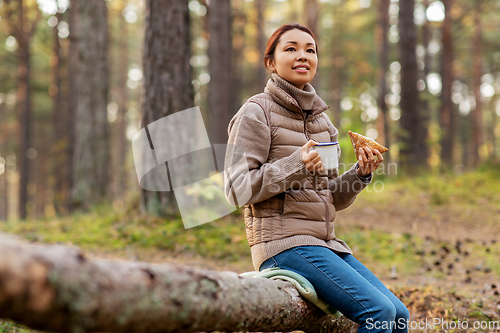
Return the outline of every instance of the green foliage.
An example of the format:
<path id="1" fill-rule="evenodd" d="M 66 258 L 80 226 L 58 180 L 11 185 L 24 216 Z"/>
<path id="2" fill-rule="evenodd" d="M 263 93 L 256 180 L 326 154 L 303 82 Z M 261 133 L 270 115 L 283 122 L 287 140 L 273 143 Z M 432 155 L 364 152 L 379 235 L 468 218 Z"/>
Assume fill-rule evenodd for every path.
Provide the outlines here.
<path id="1" fill-rule="evenodd" d="M 31 330 L 12 321 L 0 320 L 0 333 L 35 333 L 36 331 Z"/>

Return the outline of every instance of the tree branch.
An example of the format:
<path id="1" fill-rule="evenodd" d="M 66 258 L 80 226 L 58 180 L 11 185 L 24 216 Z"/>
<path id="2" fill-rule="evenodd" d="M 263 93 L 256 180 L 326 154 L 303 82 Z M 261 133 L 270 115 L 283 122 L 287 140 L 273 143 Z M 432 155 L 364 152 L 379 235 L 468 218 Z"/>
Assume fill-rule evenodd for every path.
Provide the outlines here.
<path id="1" fill-rule="evenodd" d="M 217 272 L 170 264 L 157 265 L 140 262 L 110 261 L 88 258 L 78 249 L 60 245 L 36 245 L 24 243 L 5 234 L 0 234 L 0 317 L 14 320 L 36 329 L 64 332 L 76 331 L 83 332 L 99 331 L 128 332 L 135 331 L 162 332 L 233 331 L 281 331 L 302 330 L 306 332 L 355 332 L 358 325 L 343 317 L 338 320 L 326 315 L 315 306 L 301 298 L 295 288 L 288 282 L 256 278 L 241 278 L 234 272 Z"/>

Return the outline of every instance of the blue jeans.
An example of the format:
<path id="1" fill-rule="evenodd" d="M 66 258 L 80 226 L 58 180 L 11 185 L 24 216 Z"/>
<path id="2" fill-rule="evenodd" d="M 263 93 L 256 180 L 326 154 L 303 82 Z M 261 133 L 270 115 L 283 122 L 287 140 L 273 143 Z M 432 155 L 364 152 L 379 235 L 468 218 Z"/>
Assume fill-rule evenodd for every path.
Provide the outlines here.
<path id="1" fill-rule="evenodd" d="M 367 268 L 351 254 L 338 254 L 329 248 L 318 246 L 299 246 L 284 251 L 275 256 L 267 259 L 258 270 L 274 267 L 293 271 L 305 277 L 314 287 L 320 299 L 332 306 L 348 318 L 360 325 L 358 332 L 408 332 L 409 311 L 403 303 Z"/>

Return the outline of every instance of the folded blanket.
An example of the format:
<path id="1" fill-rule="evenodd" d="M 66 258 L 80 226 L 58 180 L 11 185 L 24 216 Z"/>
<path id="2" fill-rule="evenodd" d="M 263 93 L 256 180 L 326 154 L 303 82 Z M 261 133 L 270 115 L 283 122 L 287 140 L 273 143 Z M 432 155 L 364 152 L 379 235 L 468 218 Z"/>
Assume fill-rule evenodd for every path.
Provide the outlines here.
<path id="1" fill-rule="evenodd" d="M 252 271 L 238 274 L 243 277 L 255 277 L 284 280 L 291 282 L 301 295 L 306 299 L 315 305 L 329 315 L 333 316 L 336 320 L 343 315 L 339 311 L 333 308 L 319 299 L 313 286 L 308 280 L 299 274 L 289 270 L 280 269 L 279 267 L 273 267 L 259 271 Z"/>

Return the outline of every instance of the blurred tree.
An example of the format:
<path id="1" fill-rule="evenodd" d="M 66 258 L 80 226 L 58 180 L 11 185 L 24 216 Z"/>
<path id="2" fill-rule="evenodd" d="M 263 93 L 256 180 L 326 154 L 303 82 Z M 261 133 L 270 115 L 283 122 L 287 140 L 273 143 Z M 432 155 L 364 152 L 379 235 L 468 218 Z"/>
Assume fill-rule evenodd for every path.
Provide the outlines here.
<path id="1" fill-rule="evenodd" d="M 471 113 L 472 125 L 472 165 L 476 168 L 480 162 L 480 151 L 483 140 L 483 133 L 482 114 L 483 108 L 481 98 L 481 79 L 483 74 L 482 49 L 482 26 L 481 19 L 483 0 L 474 0 L 473 17 L 473 28 L 472 51 L 472 89 L 475 99 L 475 106 Z"/>
<path id="2" fill-rule="evenodd" d="M 67 140 L 66 153 L 67 157 L 66 164 L 67 174 L 66 183 L 70 193 L 74 183 L 74 171 L 73 167 L 74 163 L 75 135 L 75 120 L 77 104 L 78 90 L 77 74 L 78 58 L 78 34 L 76 21 L 77 15 L 77 5 L 79 0 L 72 0 L 68 10 L 68 23 L 70 31 L 69 39 L 70 41 L 68 53 L 67 68 L 68 85 L 69 85 L 67 96 L 67 116 L 66 120 L 67 136 Z M 70 212 L 72 208 L 71 194 L 66 197 L 64 205 L 67 212 Z"/>
<path id="3" fill-rule="evenodd" d="M 315 36 L 319 44 L 320 38 L 320 32 L 318 22 L 319 21 L 320 9 L 321 4 L 316 0 L 309 0 L 304 2 L 304 20 L 305 24 L 312 32 Z M 317 74 L 310 83 L 312 84 L 317 92 L 321 89 L 319 76 L 318 78 Z"/>
<path id="4" fill-rule="evenodd" d="M 257 43 L 257 50 L 259 57 L 258 68 L 255 82 L 257 83 L 256 91 L 262 91 L 266 83 L 266 72 L 265 67 L 263 63 L 263 58 L 265 54 L 266 46 L 266 38 L 264 29 L 265 25 L 264 15 L 266 6 L 266 0 L 255 0 L 255 6 L 257 13 L 257 19 L 255 24 L 257 37 L 256 39 Z"/>
<path id="5" fill-rule="evenodd" d="M 129 58 L 128 36 L 129 36 L 128 26 L 123 14 L 128 2 L 127 0 L 120 0 L 118 20 L 119 20 L 119 33 L 117 34 L 119 51 L 118 54 L 118 72 L 117 74 L 119 79 L 118 88 L 119 92 L 118 109 L 116 134 L 117 152 L 118 150 L 117 160 L 115 164 L 118 169 L 116 175 L 118 187 L 117 192 L 118 196 L 123 197 L 127 188 L 126 159 L 129 145 L 126 137 L 127 123 L 126 115 L 128 107 L 128 86 L 127 86 Z"/>
<path id="6" fill-rule="evenodd" d="M 422 79 L 424 83 L 426 82 L 427 77 L 431 71 L 432 62 L 432 58 L 429 49 L 429 45 L 431 40 L 432 32 L 431 28 L 431 24 L 427 18 L 422 27 L 422 45 L 424 50 L 424 56 L 423 60 L 424 66 L 423 71 L 421 71 Z M 420 128 L 422 132 L 420 134 L 422 138 L 427 138 L 427 133 L 429 126 L 431 122 L 431 115 L 432 113 L 430 100 L 430 93 L 427 84 L 425 85 L 425 89 L 423 89 L 424 97 L 420 99 L 421 105 L 421 115 L 423 124 Z M 428 156 L 430 150 L 429 143 L 426 139 L 423 149 L 424 150 L 423 155 Z M 426 12 L 429 7 L 430 0 L 423 0 L 423 5 Z"/>
<path id="7" fill-rule="evenodd" d="M 194 101 L 194 93 L 191 81 L 191 69 L 190 62 L 191 54 L 190 21 L 188 3 L 183 0 L 176 0 L 162 1 L 146 0 L 144 51 L 143 56 L 144 86 L 142 104 L 141 127 L 145 126 L 170 114 L 193 107 Z M 173 191 L 165 192 L 153 192 L 142 190 L 141 207 L 143 211 L 158 214 L 175 214 L 178 209 Z"/>
<path id="8" fill-rule="evenodd" d="M 422 128 L 423 124 L 420 112 L 420 103 L 419 92 L 417 88 L 418 71 L 416 57 L 416 28 L 414 20 L 414 0 L 399 1 L 399 38 L 401 73 L 401 103 L 400 101 L 401 115 L 400 121 L 402 132 L 401 138 L 400 159 L 401 163 L 404 168 L 411 169 L 415 167 L 427 165 L 427 157 L 425 153 L 426 138 L 422 135 L 424 132 Z"/>
<path id="9" fill-rule="evenodd" d="M 28 157 L 28 149 L 32 146 L 31 109 L 31 92 L 30 85 L 31 65 L 30 61 L 31 59 L 30 44 L 41 15 L 37 3 L 30 6 L 23 0 L 14 1 L 10 0 L 4 0 L 5 19 L 8 23 L 9 32 L 16 40 L 18 46 L 17 51 L 18 62 L 17 67 L 17 97 L 18 129 L 19 142 L 17 163 L 20 177 L 19 184 L 19 219 L 25 219 L 27 215 L 27 210 L 26 205 L 28 201 L 28 193 L 27 189 L 30 181 L 30 160 Z"/>
<path id="10" fill-rule="evenodd" d="M 231 55 L 232 50 L 231 35 L 231 9 L 230 0 L 210 0 L 208 16 L 209 24 L 209 44 L 208 48 L 209 60 L 209 72 L 210 76 L 209 89 L 209 102 L 208 125 L 209 136 L 212 144 L 220 144 L 227 143 L 227 128 L 233 112 L 229 109 L 233 106 L 232 99 L 234 92 L 231 79 L 232 66 Z"/>
<path id="11" fill-rule="evenodd" d="M 8 143 L 9 133 L 5 125 L 7 118 L 7 110 L 5 101 L 2 99 L 6 98 L 2 95 L 0 103 L 0 125 L 2 125 L 0 136 L 0 221 L 8 221 L 8 213 L 9 197 L 8 193 L 9 189 L 7 175 L 6 155 L 5 153 L 8 148 Z"/>
<path id="12" fill-rule="evenodd" d="M 344 8 L 346 0 L 340 0 L 340 2 L 333 5 L 333 19 L 334 23 L 331 31 L 332 37 L 332 57 L 331 86 L 331 106 L 333 110 L 333 124 L 338 127 L 340 125 L 341 111 L 342 83 L 344 79 L 344 66 L 346 62 L 344 58 L 344 45 L 343 40 L 344 36 L 344 25 L 346 12 Z"/>
<path id="13" fill-rule="evenodd" d="M 307 1 L 304 1 L 304 18 L 305 24 L 313 33 L 316 37 L 317 38 L 319 38 L 318 20 L 319 18 L 320 5 L 317 0 L 311 0 Z"/>
<path id="14" fill-rule="evenodd" d="M 52 29 L 53 43 L 53 47 L 51 61 L 52 82 L 49 88 L 49 93 L 52 99 L 52 120 L 53 128 L 51 138 L 50 160 L 48 168 L 50 176 L 48 185 L 54 195 L 49 199 L 53 205 L 56 213 L 60 213 L 66 210 L 65 204 L 66 190 L 69 186 L 67 182 L 70 173 L 67 168 L 60 167 L 67 164 L 68 154 L 68 130 L 67 126 L 68 122 L 67 115 L 68 108 L 63 106 L 62 74 L 63 76 L 63 52 L 60 41 L 58 25 L 54 25 Z M 58 23 L 62 21 L 63 15 L 59 11 L 54 15 Z"/>
<path id="15" fill-rule="evenodd" d="M 444 163 L 444 166 L 449 166 L 453 161 L 454 140 L 455 132 L 455 125 L 456 113 L 452 99 L 452 86 L 454 79 L 453 67 L 454 55 L 452 32 L 452 21 L 451 14 L 454 0 L 442 0 L 445 7 L 445 17 L 442 26 L 442 43 L 443 47 L 441 57 L 441 74 L 442 82 L 441 105 L 440 123 L 442 131 L 441 142 L 441 158 Z"/>
<path id="16" fill-rule="evenodd" d="M 379 109 L 381 114 L 377 118 L 377 130 L 379 134 L 378 139 L 379 142 L 387 147 L 390 147 L 390 139 L 388 121 L 388 107 L 386 101 L 387 89 L 386 74 L 388 73 L 389 63 L 389 44 L 388 40 L 389 22 L 389 10 L 390 0 L 379 0 L 376 2 L 377 8 L 377 22 L 375 34 L 376 42 L 379 49 L 379 66 L 377 72 L 377 79 L 379 88 L 379 92 L 377 100 Z M 389 164 L 389 154 L 387 154 L 385 161 Z"/>
<path id="17" fill-rule="evenodd" d="M 110 169 L 109 132 L 107 116 L 108 92 L 109 88 L 108 75 L 108 33 L 107 10 L 106 2 L 102 0 L 79 0 L 71 6 L 75 6 L 74 29 L 76 33 L 76 55 L 78 63 L 72 61 L 72 65 L 76 65 L 76 83 L 78 90 L 76 98 L 75 123 L 75 134 L 73 162 L 73 182 L 71 190 L 71 202 L 72 208 L 87 208 L 91 205 L 101 203 L 106 198 L 108 191 Z"/>
<path id="18" fill-rule="evenodd" d="M 231 73 L 232 89 L 229 112 L 229 120 L 237 111 L 241 105 L 244 59 L 245 45 L 246 47 L 245 38 L 245 27 L 247 23 L 247 17 L 241 1 L 236 9 L 235 5 L 236 1 L 233 1 L 233 11 L 234 15 L 233 24 L 233 28 L 234 34 L 232 38 L 232 49 L 231 60 L 233 64 Z"/>

